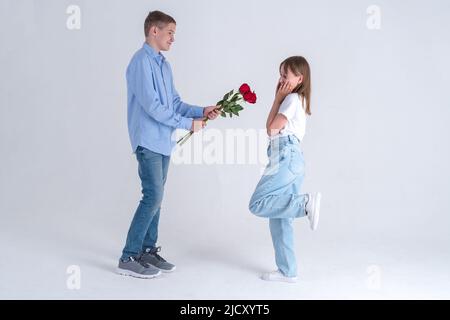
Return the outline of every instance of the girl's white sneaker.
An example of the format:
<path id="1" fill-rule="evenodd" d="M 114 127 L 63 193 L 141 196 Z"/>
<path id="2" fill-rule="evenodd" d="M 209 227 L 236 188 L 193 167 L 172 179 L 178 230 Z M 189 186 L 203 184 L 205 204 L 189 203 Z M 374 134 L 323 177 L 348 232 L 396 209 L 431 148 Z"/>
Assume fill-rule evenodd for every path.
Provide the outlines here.
<path id="1" fill-rule="evenodd" d="M 284 282 L 293 283 L 297 282 L 297 277 L 288 277 L 284 275 L 278 270 L 270 272 L 268 272 L 261 275 L 261 279 L 263 280 L 270 281 L 277 281 Z"/>
<path id="2" fill-rule="evenodd" d="M 308 194 L 308 200 L 306 204 L 306 208 L 305 208 L 307 216 L 310 222 L 310 226 L 312 230 L 316 230 L 318 225 L 319 219 L 320 204 L 321 198 L 321 194 L 322 193 L 318 192 L 314 194 Z"/>

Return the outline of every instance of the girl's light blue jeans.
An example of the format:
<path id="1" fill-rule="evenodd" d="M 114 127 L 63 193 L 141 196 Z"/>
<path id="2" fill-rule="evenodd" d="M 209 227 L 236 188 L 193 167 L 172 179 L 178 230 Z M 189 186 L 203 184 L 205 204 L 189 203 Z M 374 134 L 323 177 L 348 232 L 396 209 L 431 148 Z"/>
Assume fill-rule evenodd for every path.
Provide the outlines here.
<path id="1" fill-rule="evenodd" d="M 260 217 L 269 218 L 269 225 L 275 253 L 275 259 L 277 267 L 285 276 L 292 277 L 297 276 L 297 267 L 294 248 L 293 229 L 292 223 L 294 219 L 305 216 L 305 204 L 307 199 L 306 195 L 300 193 L 300 189 L 304 179 L 305 173 L 304 157 L 301 148 L 300 141 L 292 135 L 276 138 L 270 142 L 267 152 L 269 158 L 269 162 L 251 198 L 249 205 L 249 210 L 255 215 Z"/>

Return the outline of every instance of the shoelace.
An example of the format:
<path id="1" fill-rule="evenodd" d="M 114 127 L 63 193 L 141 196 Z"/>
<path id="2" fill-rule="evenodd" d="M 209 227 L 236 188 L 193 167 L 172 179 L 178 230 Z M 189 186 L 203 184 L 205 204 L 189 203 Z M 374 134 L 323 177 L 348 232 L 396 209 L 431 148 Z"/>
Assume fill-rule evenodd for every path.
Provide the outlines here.
<path id="1" fill-rule="evenodd" d="M 146 268 L 148 268 L 148 265 L 147 264 L 142 262 L 142 261 L 139 260 L 141 259 L 136 259 L 136 258 L 131 256 L 129 259 L 130 261 L 134 261 L 138 263 L 142 266 Z"/>
<path id="2" fill-rule="evenodd" d="M 159 255 L 159 254 L 157 253 L 161 251 L 161 247 L 160 246 L 155 248 L 154 249 L 149 251 L 148 254 L 150 254 L 154 256 L 160 261 L 162 262 L 166 262 L 166 260 Z"/>

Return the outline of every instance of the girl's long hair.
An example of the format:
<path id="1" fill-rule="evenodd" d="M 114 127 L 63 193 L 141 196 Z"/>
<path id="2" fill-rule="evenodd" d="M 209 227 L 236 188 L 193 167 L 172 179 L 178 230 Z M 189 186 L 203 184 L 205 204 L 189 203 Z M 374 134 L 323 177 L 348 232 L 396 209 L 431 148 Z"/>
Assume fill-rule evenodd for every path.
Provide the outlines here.
<path id="1" fill-rule="evenodd" d="M 311 115 L 310 107 L 311 87 L 311 74 L 309 65 L 307 61 L 304 57 L 300 56 L 293 56 L 284 60 L 280 65 L 280 72 L 283 68 L 284 73 L 289 70 L 297 76 L 303 75 L 303 80 L 301 84 L 295 88 L 294 88 L 293 92 L 298 93 L 301 99 L 303 107 L 306 101 L 306 106 L 305 110 L 306 114 Z"/>

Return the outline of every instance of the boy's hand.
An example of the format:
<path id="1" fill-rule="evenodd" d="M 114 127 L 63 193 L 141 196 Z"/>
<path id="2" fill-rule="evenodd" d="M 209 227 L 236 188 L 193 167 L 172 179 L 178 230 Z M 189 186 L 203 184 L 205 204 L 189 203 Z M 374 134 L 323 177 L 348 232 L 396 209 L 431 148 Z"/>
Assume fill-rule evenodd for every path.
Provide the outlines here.
<path id="1" fill-rule="evenodd" d="M 205 107 L 203 111 L 203 115 L 209 119 L 209 120 L 213 120 L 217 118 L 217 116 L 219 116 L 221 112 L 218 110 L 219 106 L 207 106 L 209 107 Z"/>
<path id="2" fill-rule="evenodd" d="M 202 119 L 194 119 L 192 123 L 191 130 L 191 131 L 196 132 L 197 132 L 202 129 L 206 126 L 206 122 Z"/>

